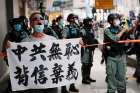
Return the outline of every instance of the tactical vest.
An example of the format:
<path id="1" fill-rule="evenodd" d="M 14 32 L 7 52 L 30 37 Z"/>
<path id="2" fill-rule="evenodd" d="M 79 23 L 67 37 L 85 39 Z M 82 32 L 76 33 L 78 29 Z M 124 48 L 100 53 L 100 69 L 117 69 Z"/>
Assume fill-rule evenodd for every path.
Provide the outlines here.
<path id="1" fill-rule="evenodd" d="M 48 27 L 44 29 L 44 33 L 47 35 L 53 36 L 54 37 L 58 39 L 58 35 L 56 33 L 51 27 Z"/>
<path id="2" fill-rule="evenodd" d="M 68 37 L 66 38 L 79 38 L 80 36 L 80 28 L 75 25 L 72 26 L 68 25 L 67 26 L 69 31 L 68 32 Z"/>
<path id="3" fill-rule="evenodd" d="M 85 32 L 85 36 L 83 36 L 83 39 L 84 43 L 89 44 L 94 44 L 98 42 L 95 42 L 95 37 L 93 32 L 92 29 L 84 28 Z"/>
<path id="4" fill-rule="evenodd" d="M 108 47 L 107 48 L 108 55 L 112 56 L 119 55 L 123 54 L 125 51 L 125 45 L 123 44 L 117 43 L 115 42 L 110 40 L 107 36 L 106 34 L 104 37 L 104 42 L 110 42 L 110 44 L 104 46 Z M 115 31 L 113 30 L 119 30 L 117 28 L 115 29 L 110 27 L 107 29 L 109 29 L 111 33 L 115 35 L 116 34 L 119 32 Z"/>

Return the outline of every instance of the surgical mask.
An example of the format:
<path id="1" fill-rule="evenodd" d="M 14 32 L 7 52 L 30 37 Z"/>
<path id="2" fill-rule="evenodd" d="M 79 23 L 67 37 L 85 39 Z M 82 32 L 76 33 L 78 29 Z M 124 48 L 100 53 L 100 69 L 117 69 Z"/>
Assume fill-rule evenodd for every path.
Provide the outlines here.
<path id="1" fill-rule="evenodd" d="M 115 20 L 115 26 L 119 26 L 120 24 L 120 20 Z"/>
<path id="2" fill-rule="evenodd" d="M 59 25 L 62 29 L 64 26 L 64 21 L 62 20 L 60 20 Z"/>
<path id="3" fill-rule="evenodd" d="M 21 32 L 21 26 L 22 28 L 21 24 L 16 24 L 14 25 L 15 31 L 19 32 L 20 30 Z"/>
<path id="4" fill-rule="evenodd" d="M 92 24 L 88 24 L 88 27 L 91 28 L 94 26 Z"/>
<path id="5" fill-rule="evenodd" d="M 62 25 L 64 25 L 64 21 L 62 20 L 60 20 L 59 24 Z"/>
<path id="6" fill-rule="evenodd" d="M 35 32 L 43 32 L 44 28 L 44 25 L 35 25 L 34 28 Z"/>

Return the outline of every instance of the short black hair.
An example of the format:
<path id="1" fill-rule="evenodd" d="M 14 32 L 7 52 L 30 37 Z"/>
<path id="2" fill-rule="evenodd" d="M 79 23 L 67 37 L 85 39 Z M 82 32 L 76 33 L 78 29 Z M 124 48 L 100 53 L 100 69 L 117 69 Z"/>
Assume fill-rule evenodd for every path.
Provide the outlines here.
<path id="1" fill-rule="evenodd" d="M 67 20 L 69 22 L 71 21 L 69 20 L 75 17 L 75 14 L 72 13 L 68 15 Z"/>
<path id="2" fill-rule="evenodd" d="M 113 20 L 118 18 L 117 14 L 116 13 L 112 13 L 108 15 L 107 21 L 110 23 L 110 21 L 114 21 Z"/>
<path id="3" fill-rule="evenodd" d="M 86 18 L 83 20 L 83 24 L 86 25 L 90 22 L 92 22 L 92 18 Z"/>

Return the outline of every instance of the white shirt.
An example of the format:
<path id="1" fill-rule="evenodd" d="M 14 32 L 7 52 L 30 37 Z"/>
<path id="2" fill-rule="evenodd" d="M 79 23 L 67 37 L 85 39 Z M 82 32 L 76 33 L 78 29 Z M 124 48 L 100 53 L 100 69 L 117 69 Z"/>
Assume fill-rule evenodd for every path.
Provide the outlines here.
<path id="1" fill-rule="evenodd" d="M 35 37 L 32 35 L 31 35 L 28 37 L 22 40 L 22 42 L 28 42 L 41 41 L 53 40 L 57 40 L 55 37 L 44 34 L 43 37 L 39 38 Z"/>

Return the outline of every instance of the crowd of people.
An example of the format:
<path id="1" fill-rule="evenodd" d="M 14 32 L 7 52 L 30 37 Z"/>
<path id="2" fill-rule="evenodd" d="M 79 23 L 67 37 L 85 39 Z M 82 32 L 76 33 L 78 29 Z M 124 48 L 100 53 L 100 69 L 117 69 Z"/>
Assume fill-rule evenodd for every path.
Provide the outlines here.
<path id="1" fill-rule="evenodd" d="M 10 47 L 9 42 L 9 41 L 18 43 L 21 42 L 26 42 L 43 41 L 61 39 L 68 39 L 81 38 L 80 45 L 86 47 L 81 47 L 81 61 L 82 65 L 81 69 L 82 75 L 82 84 L 86 84 L 88 85 L 92 83 L 96 82 L 96 80 L 90 77 L 91 71 L 91 69 L 93 65 L 93 57 L 95 48 L 97 48 L 98 41 L 95 37 L 95 27 L 94 20 L 91 18 L 85 18 L 81 23 L 79 20 L 78 16 L 72 13 L 69 14 L 67 18 L 67 24 L 64 24 L 64 19 L 62 15 L 58 16 L 57 18 L 52 20 L 51 25 L 50 24 L 48 16 L 46 14 L 45 16 L 38 12 L 33 12 L 28 20 L 25 16 L 21 16 L 18 18 L 14 18 L 8 21 L 11 27 L 11 31 L 7 33 L 5 38 L 3 44 L 2 52 L 0 52 L 0 57 L 4 59 L 8 66 L 8 62 L 6 54 L 6 49 Z M 126 20 L 123 15 L 118 14 L 114 13 L 112 13 L 108 15 L 108 17 L 107 22 L 110 24 L 108 28 L 107 26 L 104 31 L 104 42 L 111 42 L 108 44 L 104 45 L 102 50 L 101 50 L 103 55 L 102 56 L 105 62 L 106 66 L 106 71 L 107 93 L 115 93 L 116 91 L 119 93 L 126 93 L 126 74 L 125 76 L 126 71 L 127 55 L 132 53 L 131 52 L 134 50 L 128 51 L 130 49 L 130 45 L 134 46 L 136 51 L 135 53 L 137 57 L 137 64 L 136 71 L 134 75 L 137 79 L 137 83 L 140 83 L 140 52 L 139 47 L 140 47 L 139 43 L 133 44 L 128 45 L 127 47 L 125 43 L 118 43 L 117 41 L 121 40 L 125 40 L 129 39 L 132 34 L 136 37 L 133 39 L 139 39 L 140 34 L 140 16 L 139 14 L 138 19 L 132 18 Z M 16 93 L 20 92 L 25 93 L 57 93 L 57 88 L 51 88 L 49 89 L 34 89 L 23 91 L 19 91 Z M 69 93 L 69 91 L 76 92 L 80 91 L 76 88 L 74 83 L 73 83 L 71 84 L 70 85 L 69 90 L 68 90 L 66 86 L 62 86 L 61 89 L 61 93 Z M 10 78 L 9 77 L 8 86 L 8 87 L 5 93 L 9 93 L 13 90 L 11 90 Z M 87 46 L 89 45 L 94 45 L 92 46 Z"/>

